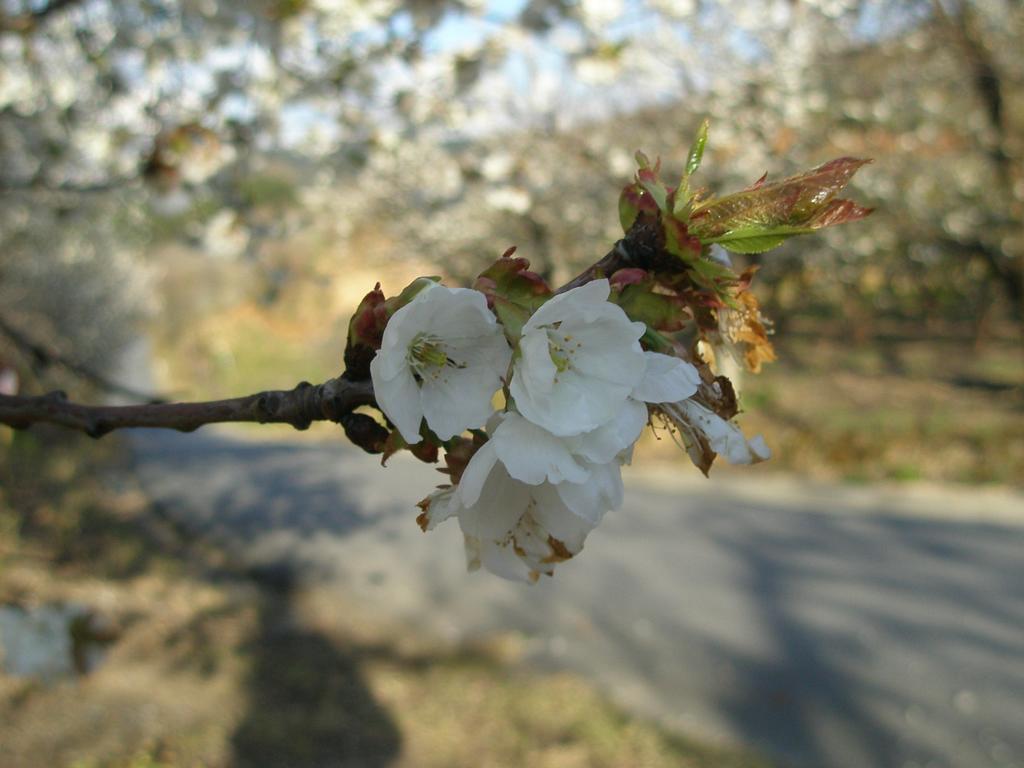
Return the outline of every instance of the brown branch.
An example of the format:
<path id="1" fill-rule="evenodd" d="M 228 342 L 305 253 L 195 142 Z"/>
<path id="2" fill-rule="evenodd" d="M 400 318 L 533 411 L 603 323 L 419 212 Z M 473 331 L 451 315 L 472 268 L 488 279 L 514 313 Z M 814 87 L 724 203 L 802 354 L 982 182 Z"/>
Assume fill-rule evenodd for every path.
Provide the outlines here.
<path id="1" fill-rule="evenodd" d="M 16 429 L 25 429 L 37 423 L 50 423 L 83 432 L 96 439 L 116 429 L 140 427 L 173 429 L 187 433 L 207 424 L 230 422 L 285 423 L 303 431 L 314 421 L 332 421 L 346 425 L 347 419 L 358 406 L 375 404 L 371 381 L 353 381 L 342 376 L 314 386 L 305 381 L 288 391 L 267 391 L 243 397 L 217 401 L 184 403 L 165 403 L 125 406 L 91 406 L 69 402 L 64 393 L 59 391 L 40 396 L 29 397 L 0 395 L 0 422 Z"/>
<path id="2" fill-rule="evenodd" d="M 556 290 L 555 294 L 561 294 L 599 278 L 609 276 L 619 269 L 629 265 L 630 261 L 629 255 L 624 246 L 624 241 L 620 240 L 610 252 L 597 262 L 589 267 L 564 285 Z"/>
<path id="3" fill-rule="evenodd" d="M 657 220 L 644 220 L 638 219 L 622 239 L 597 263 L 592 264 L 554 293 L 559 294 L 579 287 L 599 278 L 609 278 L 615 271 L 629 267 L 638 267 L 642 269 L 666 269 L 666 260 L 670 263 L 676 260 L 664 258 L 665 244 L 662 228 Z"/>

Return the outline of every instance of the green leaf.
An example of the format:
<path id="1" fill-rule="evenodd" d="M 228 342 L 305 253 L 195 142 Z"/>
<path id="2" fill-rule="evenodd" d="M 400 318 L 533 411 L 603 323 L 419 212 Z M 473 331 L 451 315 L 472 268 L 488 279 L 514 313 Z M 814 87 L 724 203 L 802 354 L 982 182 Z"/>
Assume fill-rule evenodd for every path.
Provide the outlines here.
<path id="1" fill-rule="evenodd" d="M 668 194 L 666 188 L 660 181 L 658 177 L 657 165 L 654 169 L 648 168 L 642 168 L 638 171 L 637 178 L 638 183 L 653 199 L 659 210 L 666 211 L 668 210 L 667 198 Z"/>
<path id="2" fill-rule="evenodd" d="M 655 214 L 659 211 L 656 199 L 646 191 L 639 181 L 635 181 L 624 187 L 619 197 L 619 218 L 624 232 L 628 232 L 641 213 Z M 644 168 L 644 172 L 649 174 L 653 172 Z"/>
<path id="3" fill-rule="evenodd" d="M 777 247 L 790 237 L 812 233 L 813 229 L 806 227 L 778 226 L 772 227 L 759 227 L 755 226 L 736 229 L 717 237 L 701 240 L 707 244 L 718 244 L 730 252 L 745 254 L 753 254 L 762 253 Z"/>
<path id="4" fill-rule="evenodd" d="M 703 120 L 696 136 L 690 148 L 686 166 L 686 174 L 687 178 L 697 171 L 701 164 L 708 135 L 709 119 Z"/>
<path id="5" fill-rule="evenodd" d="M 678 296 L 661 293 L 654 293 L 654 280 L 647 280 L 642 283 L 626 285 L 619 291 L 612 291 L 609 300 L 619 305 L 631 320 L 643 322 L 648 328 L 668 332 L 678 331 L 684 327 L 688 317 L 684 302 Z"/>
<path id="6" fill-rule="evenodd" d="M 628 233 L 639 214 L 639 195 L 636 184 L 632 184 L 625 187 L 621 192 L 618 205 L 619 218 L 624 233 Z"/>
<path id="7" fill-rule="evenodd" d="M 494 312 L 501 325 L 503 331 L 511 344 L 517 344 L 522 334 L 522 328 L 533 313 L 527 308 L 510 300 L 498 298 L 494 302 Z"/>
<path id="8" fill-rule="evenodd" d="M 670 355 L 674 355 L 675 351 L 670 339 L 658 332 L 648 328 L 640 340 L 643 347 L 647 350 Z"/>
<path id="9" fill-rule="evenodd" d="M 709 258 L 702 258 L 695 261 L 691 264 L 692 271 L 696 273 L 709 287 L 717 287 L 716 283 L 735 284 L 737 277 L 733 270 L 727 266 Z"/>
<path id="10" fill-rule="evenodd" d="M 421 291 L 433 284 L 442 282 L 440 276 L 425 276 L 417 278 L 404 288 L 397 297 L 393 297 L 386 302 L 389 316 L 412 301 Z"/>
<path id="11" fill-rule="evenodd" d="M 701 163 L 708 136 L 709 121 L 704 119 L 690 148 L 684 173 L 676 190 L 673 208 L 673 214 L 678 216 L 687 209 L 692 199 L 690 178 L 698 169 Z"/>
<path id="12" fill-rule="evenodd" d="M 758 254 L 766 252 L 775 248 L 782 244 L 787 238 L 787 236 L 770 235 L 751 235 L 753 236 L 739 238 L 731 241 L 723 241 L 721 244 L 723 248 L 734 253 L 743 254 Z"/>

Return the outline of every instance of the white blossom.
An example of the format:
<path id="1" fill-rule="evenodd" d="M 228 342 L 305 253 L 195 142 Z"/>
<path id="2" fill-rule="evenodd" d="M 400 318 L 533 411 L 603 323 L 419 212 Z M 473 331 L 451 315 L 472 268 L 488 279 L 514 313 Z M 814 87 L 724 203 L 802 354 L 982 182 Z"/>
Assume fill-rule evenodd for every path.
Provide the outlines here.
<path id="1" fill-rule="evenodd" d="M 551 573 L 556 564 L 578 554 L 588 533 L 600 522 L 606 512 L 622 506 L 623 490 L 618 456 L 605 463 L 593 463 L 585 454 L 574 454 L 572 442 L 552 435 L 513 412 L 494 415 L 488 425 L 492 437 L 473 454 L 456 487 L 440 489 L 419 503 L 423 512 L 417 520 L 425 531 L 456 515 L 467 542 L 467 553 L 469 569 L 482 567 L 506 578 L 533 580 L 541 573 Z M 642 428 L 642 422 L 632 435 L 631 443 Z"/>
<path id="2" fill-rule="evenodd" d="M 560 438 L 531 423 L 516 412 L 495 415 L 489 423 L 490 440 L 478 450 L 464 472 L 459 489 L 460 503 L 466 507 L 475 505 L 484 492 L 484 484 L 497 479 L 492 469 L 499 464 L 511 480 L 529 486 L 551 485 L 575 514 L 596 524 L 607 510 L 620 507 L 623 497 L 619 455 L 634 443 L 643 427 L 643 421 L 638 426 L 632 417 L 627 417 L 608 427 L 607 432 L 615 431 L 615 436 L 594 442 L 597 447 L 592 450 L 584 435 L 578 438 Z M 599 489 L 596 497 L 589 489 Z"/>
<path id="3" fill-rule="evenodd" d="M 557 564 L 571 558 L 582 550 L 584 541 L 593 526 L 567 511 L 559 498 L 551 493 L 550 487 L 545 485 L 533 489 L 532 503 L 520 516 L 511 531 L 500 538 L 480 538 L 465 534 L 467 568 L 472 571 L 482 567 L 494 574 L 507 579 L 533 582 L 542 574 L 551 575 Z"/>
<path id="4" fill-rule="evenodd" d="M 651 403 L 674 402 L 688 398 L 696 393 L 701 381 L 699 371 L 690 363 L 673 356 L 652 352 L 646 352 L 644 375 L 631 394 L 633 398 Z"/>
<path id="5" fill-rule="evenodd" d="M 759 435 L 747 440 L 738 426 L 732 422 L 722 418 L 706 407 L 691 398 L 680 402 L 659 404 L 659 409 L 672 424 L 685 435 L 695 432 L 703 436 L 712 450 L 716 453 L 725 457 L 728 462 L 735 465 L 752 464 L 768 460 L 771 453 L 763 437 Z"/>
<path id="6" fill-rule="evenodd" d="M 613 419 L 644 375 L 646 361 L 639 340 L 646 330 L 643 323 L 630 321 L 621 308 L 607 301 L 610 289 L 607 279 L 596 280 L 552 298 L 540 307 L 523 326 L 518 355 L 514 364 L 510 390 L 518 411 L 529 420 L 556 435 L 566 437 L 592 431 Z"/>
<path id="7" fill-rule="evenodd" d="M 371 374 L 377 403 L 410 445 L 420 442 L 420 420 L 424 419 L 440 440 L 447 440 L 467 429 L 482 427 L 492 412 L 492 397 L 501 385 L 511 358 L 511 350 L 493 314 L 489 312 L 484 295 L 471 289 L 450 288 L 435 284 L 424 289 L 408 304 L 400 309 L 389 319 L 383 335 L 382 346 L 371 363 Z"/>
<path id="8" fill-rule="evenodd" d="M 608 510 L 620 506 L 622 501 L 622 484 L 617 463 L 590 472 L 587 481 L 580 483 L 563 482 L 556 484 L 546 481 L 533 485 L 515 479 L 499 459 L 492 443 L 488 442 L 477 451 L 466 470 L 454 496 L 458 505 L 458 519 L 467 542 L 468 564 L 471 570 L 480 566 L 506 578 L 532 580 L 540 573 L 551 573 L 557 563 L 572 557 L 582 549 L 585 538 Z"/>
<path id="9" fill-rule="evenodd" d="M 532 581 L 580 551 L 587 536 L 609 510 L 619 509 L 623 501 L 621 466 L 630 460 L 633 447 L 649 420 L 648 407 L 683 421 L 688 429 L 698 429 L 733 462 L 742 460 L 742 449 L 756 457 L 768 450 L 758 441 L 735 443 L 734 427 L 690 399 L 700 387 L 700 374 L 692 364 L 673 356 L 643 351 L 638 342 L 645 326 L 630 322 L 620 308 L 608 302 L 608 281 L 597 281 L 546 303 L 526 324 L 510 388 L 514 398 L 507 412 L 493 414 L 487 424 L 488 440 L 474 452 L 455 486 L 441 488 L 419 503 L 423 513 L 416 519 L 426 532 L 450 517 L 456 517 L 465 537 L 468 568 L 482 568 L 506 578 Z"/>
<path id="10" fill-rule="evenodd" d="M 458 512 L 458 503 L 455 486 L 445 486 L 430 494 L 417 504 L 423 512 L 417 517 L 417 522 L 424 532 L 434 529 L 439 524 Z"/>
<path id="11" fill-rule="evenodd" d="M 677 430 L 687 437 L 702 436 L 713 451 L 724 456 L 731 464 L 751 464 L 770 459 L 770 450 L 760 435 L 747 441 L 737 425 L 721 417 L 691 397 L 697 392 L 701 381 L 699 373 L 693 365 L 674 357 L 648 352 L 647 370 L 644 379 L 634 390 L 633 397 L 646 401 Z M 695 457 L 696 464 L 701 461 Z"/>
<path id="12" fill-rule="evenodd" d="M 606 464 L 614 460 L 622 464 L 629 464 L 633 446 L 649 419 L 647 404 L 678 401 L 692 396 L 697 390 L 701 377 L 693 365 L 676 357 L 652 352 L 645 352 L 645 364 L 644 375 L 612 419 L 596 429 L 583 434 L 561 439 L 567 450 L 577 457 L 587 460 L 592 465 Z"/>

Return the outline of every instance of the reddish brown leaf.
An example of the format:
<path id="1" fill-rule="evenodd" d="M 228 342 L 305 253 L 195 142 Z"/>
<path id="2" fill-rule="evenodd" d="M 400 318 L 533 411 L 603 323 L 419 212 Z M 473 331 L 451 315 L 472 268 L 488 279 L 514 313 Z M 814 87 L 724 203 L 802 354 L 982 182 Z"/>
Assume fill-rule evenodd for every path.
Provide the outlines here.
<path id="1" fill-rule="evenodd" d="M 642 283 L 648 280 L 649 276 L 646 270 L 638 268 L 624 268 L 618 270 L 612 274 L 609 280 L 610 284 L 615 288 L 622 288 L 628 285 Z"/>
<path id="2" fill-rule="evenodd" d="M 859 220 L 864 218 L 872 213 L 874 209 L 860 206 L 848 199 L 833 199 L 808 222 L 807 226 L 814 229 L 818 229 Z"/>
<path id="3" fill-rule="evenodd" d="M 747 190 L 708 201 L 695 210 L 691 216 L 690 230 L 703 240 L 718 237 L 730 231 L 778 226 L 809 227 L 811 222 L 828 209 L 835 195 L 845 187 L 855 172 L 869 161 L 862 159 L 846 157 L 833 160 L 805 173 L 796 175 L 777 182 L 757 185 Z M 854 216 L 851 208 L 846 214 L 847 218 L 837 218 L 833 212 L 825 216 L 826 224 L 816 223 L 814 229 L 866 216 L 866 209 L 858 209 L 863 212 Z"/>
<path id="4" fill-rule="evenodd" d="M 385 305 L 385 297 L 378 284 L 363 298 L 350 320 L 346 348 L 344 352 L 345 367 L 349 377 L 355 380 L 366 380 L 369 376 L 369 364 L 380 346 L 388 315 Z"/>

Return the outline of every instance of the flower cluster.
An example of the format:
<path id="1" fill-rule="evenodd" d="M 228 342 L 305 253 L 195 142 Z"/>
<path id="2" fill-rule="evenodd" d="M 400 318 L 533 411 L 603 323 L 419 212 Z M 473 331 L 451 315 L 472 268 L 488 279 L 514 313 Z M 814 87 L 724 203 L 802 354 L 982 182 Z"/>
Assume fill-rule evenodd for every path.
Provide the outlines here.
<path id="1" fill-rule="evenodd" d="M 506 578 L 531 581 L 580 552 L 589 533 L 623 502 L 622 466 L 629 463 L 643 427 L 666 428 L 705 475 L 718 455 L 737 465 L 767 460 L 769 452 L 763 438 L 746 439 L 733 420 L 740 408 L 730 379 L 714 370 L 716 349 L 755 371 L 774 358 L 769 324 L 749 288 L 754 268 L 737 275 L 723 251 L 761 254 L 791 237 L 867 216 L 871 211 L 836 196 L 866 160 L 842 157 L 804 173 L 768 184 L 764 177 L 743 191 L 715 199 L 690 182 L 700 164 L 706 139 L 706 123 L 696 137 L 679 184 L 669 187 L 660 178 L 660 166 L 638 152 L 638 174 L 620 195 L 619 214 L 625 236 L 611 253 L 561 291 L 555 292 L 511 250 L 478 277 L 472 289 L 448 288 L 435 278 L 420 278 L 390 300 L 377 287 L 367 295 L 350 321 L 345 376 L 357 380 L 371 379 L 377 407 L 388 418 L 386 427 L 364 414 L 349 414 L 345 432 L 366 450 L 387 456 L 405 448 L 424 461 L 437 462 L 443 449 L 449 482 L 421 501 L 418 522 L 425 531 L 454 516 L 463 530 L 470 569 L 483 567 Z"/>
<path id="2" fill-rule="evenodd" d="M 640 341 L 648 329 L 611 301 L 609 280 L 598 279 L 544 301 L 522 324 L 513 345 L 480 291 L 430 284 L 390 317 L 370 367 L 377 402 L 408 445 L 434 438 L 458 458 L 448 463 L 453 482 L 422 500 L 419 522 L 425 531 L 454 516 L 464 532 L 470 568 L 482 567 L 507 578 L 533 580 L 579 552 L 587 536 L 608 511 L 620 508 L 624 497 L 620 466 L 629 462 L 633 446 L 653 412 L 677 426 L 680 433 L 708 442 L 731 461 L 748 463 L 768 456 L 762 441 L 746 442 L 737 428 L 696 400 L 703 379 L 695 365 L 678 357 L 644 349 Z M 501 409 L 491 407 L 500 390 L 505 396 Z M 485 427 L 473 440 L 456 436 Z"/>

